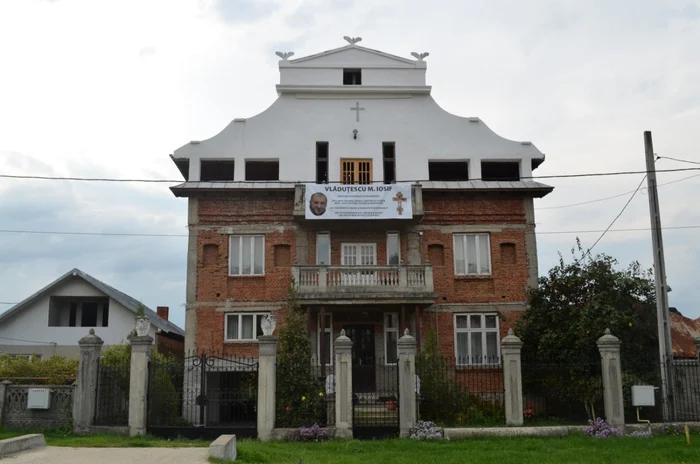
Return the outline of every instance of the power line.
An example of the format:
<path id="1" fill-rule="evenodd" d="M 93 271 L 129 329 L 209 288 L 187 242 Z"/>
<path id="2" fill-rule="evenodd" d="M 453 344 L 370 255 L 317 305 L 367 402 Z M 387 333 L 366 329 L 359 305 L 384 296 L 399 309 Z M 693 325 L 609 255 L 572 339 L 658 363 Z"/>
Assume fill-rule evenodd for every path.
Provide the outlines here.
<path id="1" fill-rule="evenodd" d="M 4 302 L 0 302 L 0 304 L 5 305 L 14 305 L 18 303 Z"/>
<path id="2" fill-rule="evenodd" d="M 677 158 L 662 156 L 657 156 L 657 159 L 667 159 L 680 162 L 692 164 L 700 165 L 700 162 L 687 160 Z M 661 171 L 656 171 L 659 172 Z"/>
<path id="3" fill-rule="evenodd" d="M 590 252 L 605 235 L 607 233 L 617 220 L 624 212 L 641 187 L 644 181 L 646 180 L 647 176 L 645 175 L 640 182 L 637 187 L 628 200 L 619 213 L 601 235 L 587 251 Z"/>
<path id="4" fill-rule="evenodd" d="M 91 182 L 105 182 L 158 183 L 182 183 L 187 181 L 182 180 L 160 179 L 127 179 L 105 178 L 71 177 L 49 176 L 39 176 L 17 175 L 0 174 L 0 178 L 39 180 L 84 181 Z M 576 178 L 643 174 L 647 174 L 647 171 L 616 171 L 614 172 L 586 173 L 576 174 L 564 174 L 537 176 L 524 176 L 519 179 L 523 180 L 531 180 L 561 178 Z M 656 172 L 670 172 L 699 171 L 700 168 L 678 168 L 674 169 L 657 170 Z M 242 181 L 226 181 L 227 183 L 240 184 L 246 183 L 250 184 L 259 183 L 267 183 L 272 181 L 253 181 L 246 180 Z M 294 183 L 315 183 L 315 181 L 298 181 L 275 181 L 273 182 Z M 405 180 L 406 183 L 429 182 L 429 180 L 423 179 Z M 469 179 L 472 181 L 483 181 L 483 179 Z M 341 183 L 339 182 L 329 182 L 330 184 Z M 375 183 L 383 183 L 383 181 L 378 181 Z"/>
<path id="5" fill-rule="evenodd" d="M 129 233 L 95 232 L 83 232 L 61 231 L 24 230 L 20 230 L 0 229 L 0 233 L 19 233 L 34 234 L 57 235 L 74 235 L 97 236 L 117 236 L 140 237 L 188 237 L 188 234 L 161 234 L 139 233 Z"/>
<path id="6" fill-rule="evenodd" d="M 14 338 L 4 337 L 0 336 L 0 339 L 16 341 L 32 343 L 45 344 L 52 345 L 56 345 L 56 342 L 37 341 L 33 340 L 16 339 Z"/>
<path id="7" fill-rule="evenodd" d="M 32 230 L 20 230 L 0 229 L 0 233 L 34 234 L 45 235 L 67 235 L 90 236 L 112 236 L 135 237 L 188 237 L 188 234 L 158 234 L 136 233 L 119 233 L 97 232 L 82 232 L 60 231 Z M 546 231 L 526 232 L 529 233 L 535 233 L 540 235 L 559 234 L 590 233 L 600 233 L 604 230 L 568 230 L 566 231 Z M 690 225 L 686 226 L 667 226 L 662 229 L 666 230 L 687 229 L 693 229 L 700 228 L 700 225 Z M 648 228 L 627 228 L 623 229 L 611 229 L 607 232 L 647 231 L 652 229 Z"/>
<path id="8" fill-rule="evenodd" d="M 539 207 L 535 208 L 536 210 L 557 209 L 578 206 L 600 202 L 609 200 L 621 197 L 629 194 L 635 191 L 629 191 L 609 197 L 601 198 L 578 203 L 546 207 Z M 700 174 L 696 174 L 691 176 L 686 177 L 673 181 L 657 185 L 657 187 L 667 186 L 672 184 L 681 182 L 693 178 L 700 177 Z M 644 190 L 645 188 L 641 189 Z"/>

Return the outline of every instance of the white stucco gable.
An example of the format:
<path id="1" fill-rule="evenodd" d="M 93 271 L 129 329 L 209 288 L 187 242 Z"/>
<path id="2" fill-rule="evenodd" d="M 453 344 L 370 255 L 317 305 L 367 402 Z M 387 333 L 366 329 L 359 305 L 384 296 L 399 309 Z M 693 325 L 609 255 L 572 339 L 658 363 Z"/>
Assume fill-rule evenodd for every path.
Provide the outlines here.
<path id="1" fill-rule="evenodd" d="M 388 142 L 394 144 L 396 156 L 396 181 L 425 181 L 429 179 L 428 165 L 429 161 L 463 161 L 468 163 L 469 179 L 481 179 L 481 161 L 510 161 L 519 163 L 520 178 L 532 177 L 532 167 L 544 160 L 544 154 L 530 142 L 509 140 L 496 134 L 479 118 L 457 116 L 444 111 L 431 96 L 425 80 L 427 65 L 424 53 L 413 53 L 415 59 L 404 58 L 352 44 L 295 60 L 281 52 L 279 97 L 268 109 L 253 117 L 235 119 L 221 132 L 208 140 L 191 142 L 176 150 L 172 156 L 189 182 L 201 181 L 201 161 L 228 160 L 233 162 L 233 173 L 229 181 L 246 182 L 246 164 L 252 161 L 278 162 L 280 182 L 313 182 L 316 177 L 316 142 L 328 142 L 328 182 L 340 182 L 341 159 L 371 159 L 373 163 L 373 181 L 382 181 L 382 145 Z M 360 85 L 349 85 L 344 81 L 347 72 L 359 72 Z"/>

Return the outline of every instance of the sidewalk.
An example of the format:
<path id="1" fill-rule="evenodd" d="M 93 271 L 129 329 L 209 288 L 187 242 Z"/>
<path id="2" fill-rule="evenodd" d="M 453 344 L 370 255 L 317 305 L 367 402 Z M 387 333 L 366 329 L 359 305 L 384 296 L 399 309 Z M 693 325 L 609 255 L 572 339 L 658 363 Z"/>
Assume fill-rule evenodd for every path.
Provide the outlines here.
<path id="1" fill-rule="evenodd" d="M 21 463 L 34 464 L 64 464 L 87 463 L 112 464 L 201 464 L 208 463 L 208 448 L 80 448 L 58 447 L 46 447 L 9 456 L 2 460 L 10 464 L 17 464 Z"/>

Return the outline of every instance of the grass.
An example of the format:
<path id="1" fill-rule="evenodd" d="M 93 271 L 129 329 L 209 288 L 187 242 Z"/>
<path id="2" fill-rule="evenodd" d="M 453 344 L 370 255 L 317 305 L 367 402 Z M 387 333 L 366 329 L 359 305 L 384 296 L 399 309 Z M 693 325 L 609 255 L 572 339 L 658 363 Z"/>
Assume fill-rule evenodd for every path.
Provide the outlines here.
<path id="1" fill-rule="evenodd" d="M 168 440 L 151 436 L 139 437 L 134 437 L 115 435 L 100 434 L 88 435 L 74 435 L 68 431 L 56 430 L 46 430 L 28 429 L 24 430 L 14 429 L 0 429 L 0 439 L 10 438 L 27 434 L 39 433 L 44 434 L 48 446 L 69 447 L 92 447 L 96 448 L 109 447 L 208 447 L 212 441 L 204 440 L 172 439 Z"/>
<path id="2" fill-rule="evenodd" d="M 236 463 L 346 464 L 369 463 L 474 464 L 478 463 L 559 464 L 565 463 L 580 464 L 630 463 L 679 464 L 700 463 L 700 436 L 695 436 L 696 443 L 687 446 L 684 436 L 662 436 L 651 439 L 639 439 L 630 437 L 599 440 L 578 434 L 559 438 L 487 438 L 434 442 L 420 442 L 408 440 L 392 440 L 368 442 L 336 440 L 324 443 L 293 443 L 279 442 L 263 443 L 252 440 L 239 440 L 238 445 L 238 457 Z M 214 460 L 217 464 L 225 462 Z"/>

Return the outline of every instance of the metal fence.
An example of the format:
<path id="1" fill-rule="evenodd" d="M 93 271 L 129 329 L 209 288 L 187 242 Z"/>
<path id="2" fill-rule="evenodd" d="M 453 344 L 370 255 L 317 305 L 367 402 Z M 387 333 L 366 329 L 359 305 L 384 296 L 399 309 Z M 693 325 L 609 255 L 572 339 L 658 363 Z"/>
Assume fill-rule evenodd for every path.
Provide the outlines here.
<path id="1" fill-rule="evenodd" d="M 224 433 L 235 433 L 239 436 L 256 437 L 257 427 L 258 359 L 224 355 L 216 353 L 203 353 L 189 355 L 183 359 L 169 358 L 160 361 L 152 360 L 150 366 L 148 398 L 148 428 L 151 433 L 162 436 L 209 437 Z"/>
<path id="2" fill-rule="evenodd" d="M 503 370 L 500 358 L 475 358 L 461 359 L 458 364 L 454 358 L 435 356 L 424 357 L 419 355 L 416 360 L 418 413 L 421 420 L 430 420 L 444 426 L 468 426 L 503 425 L 505 421 Z"/>
<path id="3" fill-rule="evenodd" d="M 324 367 L 315 359 L 310 359 L 308 366 L 299 366 L 300 372 L 293 377 L 277 375 L 276 382 L 276 427 L 307 427 L 316 424 L 322 427 L 335 426 L 335 397 L 336 385 L 335 366 L 327 363 Z"/>
<path id="4" fill-rule="evenodd" d="M 107 426 L 128 426 L 130 378 L 130 372 L 131 368 L 130 361 L 114 365 L 105 365 L 101 358 L 98 365 L 98 380 L 94 421 L 94 425 Z"/>
<path id="5" fill-rule="evenodd" d="M 525 424 L 551 423 L 558 424 L 585 424 L 589 418 L 604 417 L 602 374 L 600 362 L 590 363 L 546 363 L 536 360 L 522 360 L 522 373 L 524 416 Z"/>
<path id="6" fill-rule="evenodd" d="M 74 392 L 74 386 L 56 385 L 7 385 L 5 400 L 2 417 L 2 426 L 9 428 L 55 428 L 70 424 L 72 419 Z M 49 389 L 49 409 L 28 409 L 28 392 L 30 388 Z"/>
<path id="7" fill-rule="evenodd" d="M 400 412 L 399 403 L 398 365 L 394 363 L 387 364 L 383 358 L 376 358 L 376 362 L 369 364 L 364 364 L 356 362 L 352 369 L 353 389 L 352 399 L 353 409 L 353 437 L 360 439 L 372 439 L 398 436 Z"/>

